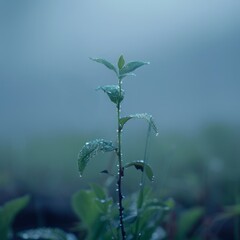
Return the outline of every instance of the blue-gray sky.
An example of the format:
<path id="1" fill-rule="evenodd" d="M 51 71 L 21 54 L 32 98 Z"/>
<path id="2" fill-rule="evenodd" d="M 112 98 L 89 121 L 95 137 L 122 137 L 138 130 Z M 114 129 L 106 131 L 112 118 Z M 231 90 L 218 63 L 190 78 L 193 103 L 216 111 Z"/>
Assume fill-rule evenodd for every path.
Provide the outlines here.
<path id="1" fill-rule="evenodd" d="M 103 67 L 89 60 L 89 57 L 102 57 L 114 62 L 123 53 L 127 61 L 134 60 L 151 61 L 150 65 L 136 71 L 138 77 L 126 79 L 124 85 L 126 95 L 122 113 L 150 112 L 161 129 L 194 129 L 210 121 L 220 121 L 228 123 L 235 123 L 240 121 L 239 101 L 240 103 L 240 2 L 236 0 L 187 1 L 177 0 L 168 1 L 158 0 L 153 1 L 131 0 L 115 1 L 111 0 L 53 1 L 37 1 L 27 0 L 17 1 L 1 0 L 0 5 L 0 111 L 1 118 L 0 131 L 1 136 L 10 138 L 43 132 L 94 129 L 110 127 L 114 129 L 114 108 L 103 93 L 93 91 L 98 85 L 115 84 L 114 74 Z"/>

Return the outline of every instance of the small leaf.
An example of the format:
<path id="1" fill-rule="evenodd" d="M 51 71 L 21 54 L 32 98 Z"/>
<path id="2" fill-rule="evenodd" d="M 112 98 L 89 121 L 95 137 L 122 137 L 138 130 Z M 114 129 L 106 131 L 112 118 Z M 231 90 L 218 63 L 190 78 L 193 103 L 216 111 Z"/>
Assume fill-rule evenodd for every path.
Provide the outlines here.
<path id="1" fill-rule="evenodd" d="M 105 86 L 100 87 L 96 90 L 100 89 L 104 91 L 109 97 L 112 102 L 116 104 L 120 103 L 124 98 L 124 92 L 122 89 L 120 94 L 120 89 L 118 85 L 107 85 Z"/>
<path id="2" fill-rule="evenodd" d="M 107 170 L 104 170 L 99 173 L 101 173 L 106 174 L 110 176 L 115 176 Z"/>
<path id="3" fill-rule="evenodd" d="M 135 62 L 131 62 L 127 64 L 119 71 L 120 75 L 126 74 L 132 72 L 138 68 L 144 65 L 147 65 L 151 63 L 147 62 L 133 61 Z"/>
<path id="4" fill-rule="evenodd" d="M 125 74 L 119 75 L 119 79 L 121 80 L 126 77 L 131 76 L 136 76 L 136 74 L 132 73 L 127 73 Z"/>
<path id="5" fill-rule="evenodd" d="M 72 234 L 67 233 L 60 229 L 56 228 L 39 228 L 37 229 L 32 229 L 24 231 L 19 233 L 18 236 L 23 239 L 36 240 L 77 240 L 77 238 Z"/>
<path id="6" fill-rule="evenodd" d="M 108 170 L 104 170 L 99 173 L 110 174 Z"/>
<path id="7" fill-rule="evenodd" d="M 7 240 L 8 232 L 17 214 L 28 204 L 30 198 L 29 196 L 25 196 L 7 202 L 6 204 L 1 207 L 0 208 L 0 239 L 3 240 Z"/>
<path id="8" fill-rule="evenodd" d="M 118 77 L 118 73 L 117 70 L 113 64 L 104 59 L 98 58 L 89 58 L 92 60 L 96 62 L 100 63 L 104 65 L 111 70 L 113 70 L 116 74 Z"/>
<path id="9" fill-rule="evenodd" d="M 138 160 L 140 161 L 136 161 L 129 163 L 123 167 L 127 168 L 133 166 L 138 170 L 141 170 L 143 173 L 144 171 L 150 181 L 153 181 L 154 175 L 153 177 L 153 172 L 150 166 L 143 161 L 144 160 Z"/>
<path id="10" fill-rule="evenodd" d="M 158 134 L 158 130 L 155 123 L 154 122 L 152 116 L 148 114 L 144 113 L 140 114 L 135 114 L 124 117 L 120 119 L 120 124 L 123 129 L 124 124 L 131 119 L 145 119 L 151 126 L 155 132 L 157 134 Z"/>
<path id="11" fill-rule="evenodd" d="M 123 57 L 123 55 L 121 55 L 118 61 L 118 67 L 120 71 L 123 67 L 125 63 L 125 61 Z"/>
<path id="12" fill-rule="evenodd" d="M 97 139 L 86 143 L 85 144 L 80 151 L 79 155 L 78 156 L 78 166 L 80 174 L 81 176 L 89 160 L 95 156 L 96 156 L 97 153 L 102 152 L 108 152 L 116 150 L 116 147 L 114 147 L 112 142 L 111 141 L 107 141 L 103 139 Z"/>

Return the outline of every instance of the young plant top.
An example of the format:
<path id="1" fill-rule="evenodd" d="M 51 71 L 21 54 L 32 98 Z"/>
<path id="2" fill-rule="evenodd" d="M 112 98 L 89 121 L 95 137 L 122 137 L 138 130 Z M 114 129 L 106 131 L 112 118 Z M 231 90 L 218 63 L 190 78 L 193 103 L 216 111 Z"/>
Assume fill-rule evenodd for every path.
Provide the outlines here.
<path id="1" fill-rule="evenodd" d="M 129 234 L 126 230 L 127 217 L 126 216 L 124 206 L 124 202 L 122 181 L 125 169 L 130 167 L 134 167 L 138 170 L 142 171 L 142 182 L 144 175 L 151 181 L 153 181 L 153 172 L 150 166 L 146 163 L 145 159 L 126 163 L 122 156 L 122 130 L 127 122 L 132 119 L 143 119 L 147 121 L 149 125 L 149 133 L 152 128 L 157 136 L 158 131 L 151 115 L 145 113 L 131 114 L 127 116 L 121 116 L 121 103 L 124 99 L 124 95 L 125 93 L 122 87 L 124 78 L 131 76 L 135 76 L 134 71 L 142 66 L 150 64 L 149 62 L 133 61 L 134 62 L 125 63 L 124 57 L 120 56 L 116 67 L 112 63 L 100 58 L 90 58 L 94 61 L 103 65 L 115 73 L 116 77 L 116 85 L 107 85 L 99 87 L 98 89 L 106 93 L 111 101 L 115 104 L 117 112 L 116 120 L 117 124 L 117 144 L 115 145 L 113 141 L 98 139 L 92 141 L 86 142 L 80 151 L 78 158 L 78 167 L 80 176 L 82 176 L 86 166 L 90 160 L 100 152 L 115 152 L 117 157 L 117 175 L 116 177 L 118 201 L 117 205 L 118 207 L 118 227 L 112 226 L 118 229 L 118 233 L 115 234 L 112 230 L 112 239 L 140 239 L 141 234 L 139 233 L 140 223 L 136 216 L 133 220 L 135 223 L 134 231 Z M 144 192 L 145 190 L 141 187 L 137 207 L 139 211 L 143 204 Z"/>

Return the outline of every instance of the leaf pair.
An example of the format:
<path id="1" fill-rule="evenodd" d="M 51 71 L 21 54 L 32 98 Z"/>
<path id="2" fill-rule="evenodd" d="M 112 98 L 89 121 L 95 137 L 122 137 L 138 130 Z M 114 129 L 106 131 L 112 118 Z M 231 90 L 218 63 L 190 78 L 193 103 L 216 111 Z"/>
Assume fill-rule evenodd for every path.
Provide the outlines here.
<path id="1" fill-rule="evenodd" d="M 89 58 L 92 60 L 96 62 L 100 63 L 104 65 L 109 69 L 115 72 L 115 73 L 120 80 L 128 76 L 134 76 L 136 75 L 132 72 L 134 71 L 141 66 L 151 64 L 148 62 L 136 61 L 130 62 L 125 65 L 125 61 L 123 55 L 121 55 L 118 61 L 118 69 L 111 63 L 104 59 L 100 58 Z"/>
<path id="2" fill-rule="evenodd" d="M 85 144 L 80 151 L 80 152 L 78 156 L 78 168 L 80 173 L 80 177 L 82 175 L 89 160 L 94 157 L 94 156 L 100 152 L 108 152 L 117 150 L 117 148 L 113 145 L 112 141 L 108 141 L 103 139 L 97 139 L 86 143 Z M 155 132 L 157 134 L 158 134 L 158 130 L 152 118 L 152 116 L 145 113 L 141 113 L 143 114 L 136 114 L 127 116 L 120 119 L 120 124 L 121 128 L 131 119 L 145 119 L 150 125 Z M 140 166 L 145 168 L 146 173 L 150 181 L 152 181 L 153 174 L 151 169 L 150 166 L 141 161 L 137 161 L 135 165 L 135 167 L 138 169 L 136 166 Z M 112 95 L 112 91 L 107 92 L 107 93 L 112 101 L 115 103 L 120 100 L 116 97 L 119 95 L 114 96 Z M 124 166 L 126 167 L 133 166 L 131 165 L 127 166 L 128 165 Z M 107 88 L 105 88 L 104 91 L 107 91 Z M 110 90 L 112 89 L 110 86 Z"/>
<path id="3" fill-rule="evenodd" d="M 78 159 L 78 167 L 80 174 L 81 175 L 82 175 L 90 159 L 97 155 L 97 153 L 101 152 L 108 152 L 116 150 L 116 148 L 111 141 L 107 141 L 102 139 L 97 139 L 86 143 L 82 148 L 79 154 Z M 138 170 L 140 170 L 145 173 L 150 181 L 153 181 L 153 172 L 150 166 L 140 159 L 139 161 L 135 161 L 127 164 L 123 167 L 126 168 L 133 166 Z"/>

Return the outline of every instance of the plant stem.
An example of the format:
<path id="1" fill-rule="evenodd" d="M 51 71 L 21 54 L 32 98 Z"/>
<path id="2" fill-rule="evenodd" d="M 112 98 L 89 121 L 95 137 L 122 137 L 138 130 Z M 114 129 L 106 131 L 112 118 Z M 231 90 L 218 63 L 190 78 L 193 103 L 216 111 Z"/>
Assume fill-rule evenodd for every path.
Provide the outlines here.
<path id="1" fill-rule="evenodd" d="M 122 145 L 121 140 L 122 128 L 120 122 L 120 118 L 121 118 L 120 114 L 121 110 L 121 106 L 120 101 L 117 105 L 117 111 L 118 127 L 117 131 L 118 143 L 118 149 L 117 153 L 118 157 L 118 178 L 117 183 L 118 197 L 119 203 L 118 201 L 119 207 L 119 218 L 120 224 L 119 224 L 121 231 L 121 235 L 123 240 L 126 239 L 126 233 L 124 228 L 123 217 L 123 211 L 124 209 L 122 203 L 123 196 L 122 193 L 122 178 L 124 175 L 124 170 L 122 166 Z M 119 84 L 120 96 L 122 93 L 122 83 L 120 79 L 119 80 Z"/>
<path id="2" fill-rule="evenodd" d="M 137 217 L 135 231 L 135 239 L 140 239 L 141 235 L 141 232 L 139 236 L 138 230 L 139 232 L 139 225 L 140 221 L 139 216 L 139 210 L 142 208 L 144 195 L 145 177 L 145 168 L 144 168 L 141 176 L 140 189 L 138 198 L 137 209 Z M 147 132 L 146 142 L 145 147 L 144 153 L 144 157 L 143 159 L 145 164 L 147 163 L 148 159 L 148 153 L 150 141 L 151 125 L 149 124 Z"/>
<path id="3" fill-rule="evenodd" d="M 150 141 L 151 128 L 151 124 L 149 123 L 147 132 L 146 141 L 144 153 L 144 157 L 143 159 L 145 164 L 149 163 L 148 162 L 148 156 Z M 145 169 L 144 167 L 141 177 L 141 183 L 140 181 L 141 192 L 143 195 L 143 191 L 145 184 Z M 138 207 L 141 208 L 141 206 Z"/>

